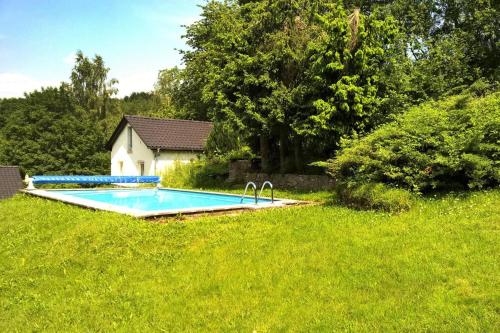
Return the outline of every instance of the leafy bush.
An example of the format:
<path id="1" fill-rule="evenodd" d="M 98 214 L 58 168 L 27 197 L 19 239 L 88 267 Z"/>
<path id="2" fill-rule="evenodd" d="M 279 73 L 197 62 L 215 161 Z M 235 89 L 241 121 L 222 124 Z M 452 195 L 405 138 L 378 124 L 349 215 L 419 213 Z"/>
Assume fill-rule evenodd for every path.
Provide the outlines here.
<path id="1" fill-rule="evenodd" d="M 384 183 L 409 189 L 418 192 L 455 187 L 477 189 L 500 184 L 500 92 L 490 93 L 478 98 L 477 88 L 472 89 L 466 94 L 449 97 L 443 101 L 431 102 L 412 108 L 400 116 L 393 122 L 385 125 L 363 138 L 349 140 L 343 143 L 343 149 L 336 158 L 330 161 L 329 173 L 340 182 L 353 182 L 358 184 L 371 183 Z"/>
<path id="2" fill-rule="evenodd" d="M 340 183 L 336 188 L 336 193 L 339 200 L 344 204 L 351 207 L 362 209 L 366 209 L 381 210 L 391 212 L 398 212 L 405 211 L 411 208 L 412 204 L 412 195 L 406 190 L 391 188 L 381 183 L 366 183 L 362 184 L 348 183 Z"/>
<path id="3" fill-rule="evenodd" d="M 215 159 L 192 161 L 188 163 L 183 163 L 176 160 L 173 166 L 164 170 L 162 173 L 162 185 L 168 187 L 175 187 L 179 188 L 188 187 L 210 187 L 218 185 L 227 178 L 228 170 L 228 162 L 222 159 Z"/>
<path id="4" fill-rule="evenodd" d="M 179 188 L 180 187 L 185 187 L 188 185 L 191 175 L 192 165 L 194 162 L 187 163 L 183 163 L 179 161 L 175 161 L 173 166 L 164 169 L 161 174 L 161 182 L 162 186 L 169 187 Z"/>
<path id="5" fill-rule="evenodd" d="M 255 157 L 255 155 L 252 151 L 252 149 L 248 146 L 243 146 L 239 148 L 240 149 L 230 151 L 224 155 L 223 154 L 223 158 L 230 161 L 233 160 L 250 160 Z"/>

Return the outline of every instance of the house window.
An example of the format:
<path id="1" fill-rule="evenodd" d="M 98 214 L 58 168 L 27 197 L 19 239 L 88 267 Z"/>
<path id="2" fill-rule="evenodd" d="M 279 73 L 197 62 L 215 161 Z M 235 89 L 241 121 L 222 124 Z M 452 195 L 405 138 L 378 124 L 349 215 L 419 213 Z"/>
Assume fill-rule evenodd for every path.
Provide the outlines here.
<path id="1" fill-rule="evenodd" d="M 128 126 L 130 127 L 127 127 L 127 149 L 129 153 L 132 152 L 133 143 L 132 142 L 132 127 Z"/>
<path id="2" fill-rule="evenodd" d="M 139 162 L 140 176 L 144 176 L 145 174 L 145 165 L 144 161 L 139 161 L 138 164 Z"/>

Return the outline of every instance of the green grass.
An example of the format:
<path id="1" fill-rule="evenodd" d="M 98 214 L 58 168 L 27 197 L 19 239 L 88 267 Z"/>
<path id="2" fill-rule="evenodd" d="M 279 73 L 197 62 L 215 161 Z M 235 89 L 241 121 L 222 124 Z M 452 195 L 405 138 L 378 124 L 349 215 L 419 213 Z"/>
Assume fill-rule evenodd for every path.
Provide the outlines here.
<path id="1" fill-rule="evenodd" d="M 500 313 L 499 270 L 500 190 L 431 199 L 420 199 L 410 211 L 396 215 L 354 210 L 337 206 L 317 205 L 248 212 L 229 216 L 215 216 L 164 223 L 154 223 L 105 212 L 96 212 L 42 199 L 20 195 L 0 203 L 0 331 L 150 331 L 326 331 L 340 330 L 355 331 L 499 331 Z M 327 200 L 327 194 L 287 193 L 293 197 Z"/>
<path id="2" fill-rule="evenodd" d="M 276 189 L 274 192 L 274 197 L 277 199 L 290 199 L 306 201 L 319 202 L 330 202 L 334 200 L 334 196 L 332 192 L 326 191 L 289 190 Z M 217 192 L 230 193 L 239 195 L 243 194 L 244 190 L 241 185 L 236 185 L 229 187 L 208 187 L 196 189 L 197 190 L 210 191 Z M 262 193 L 262 197 L 271 198 L 271 193 L 269 187 L 266 187 Z M 253 195 L 253 193 L 249 187 L 247 193 L 248 197 Z M 260 189 L 258 189 L 257 193 L 260 194 Z"/>

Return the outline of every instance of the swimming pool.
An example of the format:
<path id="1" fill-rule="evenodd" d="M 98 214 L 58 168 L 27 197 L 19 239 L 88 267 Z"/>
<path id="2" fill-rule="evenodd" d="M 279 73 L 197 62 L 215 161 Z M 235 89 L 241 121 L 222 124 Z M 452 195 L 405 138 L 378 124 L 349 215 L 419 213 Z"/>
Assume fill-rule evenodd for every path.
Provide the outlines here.
<path id="1" fill-rule="evenodd" d="M 241 196 L 237 195 L 173 189 L 158 189 L 106 189 L 84 190 L 31 190 L 25 192 L 30 194 L 90 208 L 117 212 L 139 217 L 150 217 L 183 213 L 193 213 L 241 209 L 255 209 L 273 207 L 296 203 L 292 200 L 278 200 L 272 201 L 266 198 L 259 198 L 256 205 L 254 197 L 246 196 L 241 202 Z"/>

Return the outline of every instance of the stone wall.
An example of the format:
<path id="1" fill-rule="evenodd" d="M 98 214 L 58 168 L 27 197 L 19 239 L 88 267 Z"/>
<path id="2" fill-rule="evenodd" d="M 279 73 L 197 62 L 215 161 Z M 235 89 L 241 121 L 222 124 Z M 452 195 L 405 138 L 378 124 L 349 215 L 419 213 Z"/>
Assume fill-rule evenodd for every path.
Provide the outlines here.
<path id="1" fill-rule="evenodd" d="M 255 181 L 259 187 L 264 181 L 268 180 L 272 182 L 274 188 L 281 189 L 310 190 L 332 190 L 335 184 L 333 179 L 325 175 L 309 175 L 287 174 L 270 174 L 270 175 L 263 173 L 243 173 L 243 183 L 250 181 Z"/>
<path id="2" fill-rule="evenodd" d="M 227 181 L 227 182 L 232 183 L 239 183 L 244 181 L 244 177 L 243 175 L 247 173 L 251 170 L 251 162 L 247 160 L 238 160 L 230 162 L 229 169 L 229 175 Z"/>
<path id="3" fill-rule="evenodd" d="M 287 174 L 268 174 L 255 172 L 251 172 L 250 167 L 250 163 L 247 161 L 233 161 L 230 166 L 228 182 L 246 184 L 246 182 L 251 181 L 255 182 L 259 187 L 263 182 L 267 180 L 271 181 L 274 187 L 278 189 L 314 190 L 330 190 L 334 188 L 335 183 L 333 179 L 326 175 L 309 175 Z"/>

